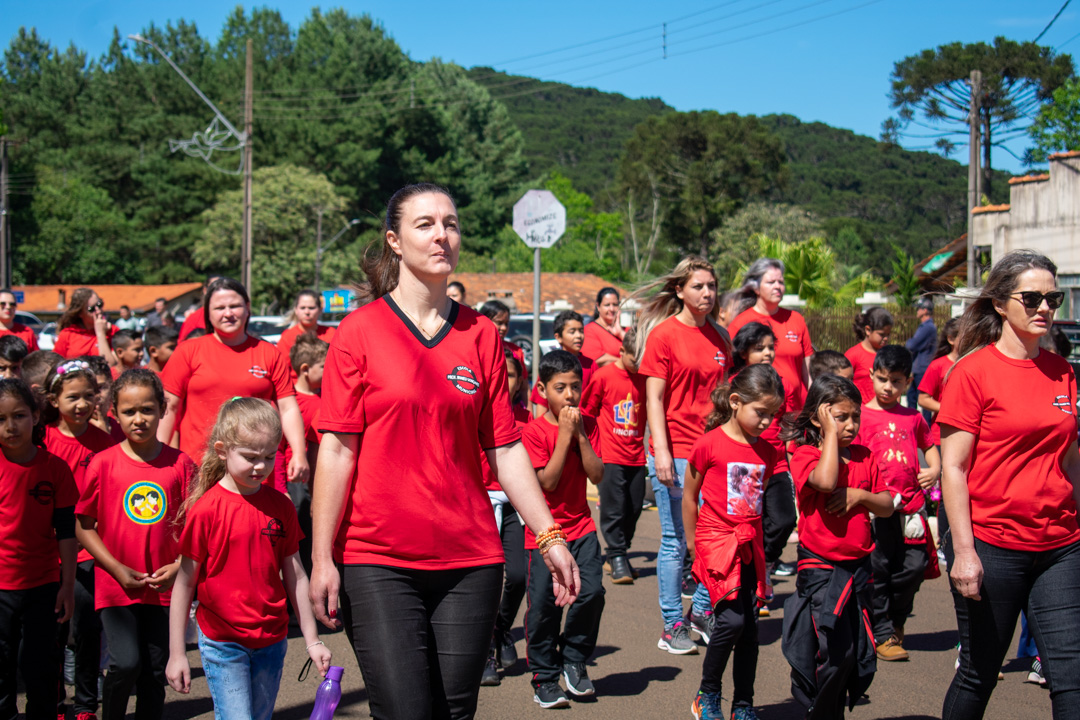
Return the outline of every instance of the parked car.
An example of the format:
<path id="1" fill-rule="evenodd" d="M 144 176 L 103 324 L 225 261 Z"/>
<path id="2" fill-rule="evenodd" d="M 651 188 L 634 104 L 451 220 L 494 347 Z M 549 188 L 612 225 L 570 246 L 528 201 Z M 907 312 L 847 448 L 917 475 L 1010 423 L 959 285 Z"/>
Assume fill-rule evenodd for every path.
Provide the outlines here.
<path id="1" fill-rule="evenodd" d="M 532 369 L 532 336 L 533 314 L 515 314 L 510 317 L 507 339 L 522 349 L 525 357 L 525 361 L 528 367 Z M 540 317 L 540 344 L 541 356 L 560 347 L 554 337 L 553 323 L 555 315 L 550 313 L 542 313 Z"/>
<path id="2" fill-rule="evenodd" d="M 50 322 L 43 325 L 37 336 L 39 348 L 43 350 L 53 350 L 58 336 L 57 322 Z"/>
<path id="3" fill-rule="evenodd" d="M 289 325 L 285 318 L 280 316 L 252 316 L 249 320 L 247 330 L 248 334 L 257 336 L 266 341 L 272 344 L 276 344 L 280 338 L 282 333 L 287 329 Z"/>
<path id="4" fill-rule="evenodd" d="M 15 321 L 32 329 L 39 334 L 45 324 L 42 320 L 32 313 L 26 311 L 16 310 Z"/>

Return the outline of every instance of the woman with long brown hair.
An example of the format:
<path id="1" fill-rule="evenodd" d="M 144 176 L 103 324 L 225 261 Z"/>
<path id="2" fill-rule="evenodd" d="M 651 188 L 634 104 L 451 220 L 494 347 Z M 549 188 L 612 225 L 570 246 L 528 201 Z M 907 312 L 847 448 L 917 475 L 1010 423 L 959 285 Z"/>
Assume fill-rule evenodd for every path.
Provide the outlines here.
<path id="1" fill-rule="evenodd" d="M 1080 494 L 1080 455 L 1077 450 L 1076 379 L 1066 359 L 1039 349 L 1040 340 L 1051 330 L 1055 313 L 1065 298 L 1056 281 L 1056 265 L 1046 257 L 1031 251 L 1015 251 L 1004 256 L 993 266 L 979 295 L 962 317 L 957 344 L 958 359 L 945 382 L 938 418 L 943 455 L 942 486 L 952 541 L 945 545 L 960 639 L 959 666 L 944 701 L 943 720 L 982 718 L 1009 647 L 1020 610 L 1024 610 L 1038 646 L 1056 720 L 1080 717 L 1080 657 L 1075 642 L 1080 633 L 1080 537 L 1076 511 Z"/>
<path id="2" fill-rule="evenodd" d="M 118 330 L 109 323 L 103 311 L 104 303 L 93 289 L 81 287 L 72 292 L 70 303 L 58 321 L 59 333 L 53 350 L 67 359 L 71 359 L 86 355 L 97 355 L 107 358 L 111 365 L 115 364 L 109 341 Z"/>
<path id="3" fill-rule="evenodd" d="M 578 572 L 560 527 L 554 524 L 513 419 L 502 342 L 492 322 L 447 297 L 447 279 L 456 266 L 462 241 L 456 205 L 445 188 L 421 183 L 400 189 L 389 201 L 382 236 L 363 261 L 371 301 L 347 317 L 339 327 L 326 361 L 320 427 L 323 433 L 314 485 L 311 599 L 318 619 L 329 627 L 345 626 L 360 665 L 374 718 L 472 718 L 502 589 L 504 555 L 481 471 L 480 453 L 484 452 L 510 502 L 540 542 L 560 606 L 574 601 L 579 587 Z"/>
<path id="4" fill-rule="evenodd" d="M 617 361 L 620 356 L 620 350 L 625 331 L 620 322 L 621 311 L 619 291 L 613 287 L 604 287 L 597 294 L 594 320 L 584 327 L 585 340 L 580 353 L 592 360 L 598 368 Z"/>
<path id="5" fill-rule="evenodd" d="M 711 410 L 710 394 L 732 365 L 731 343 L 724 330 L 716 324 L 718 315 L 716 274 L 711 264 L 699 257 L 686 257 L 672 271 L 637 292 L 646 303 L 638 322 L 637 353 L 640 373 L 646 376 L 646 407 L 651 436 L 647 461 L 648 473 L 660 514 L 662 536 L 657 561 L 659 597 L 664 628 L 657 647 L 675 655 L 697 653 L 697 647 L 688 636 L 691 627 L 707 640 L 711 633 L 711 608 L 706 587 L 695 588 L 689 622 L 684 619 L 681 592 L 686 547 L 681 504 L 688 459 L 694 443 L 705 433 L 705 418 Z"/>

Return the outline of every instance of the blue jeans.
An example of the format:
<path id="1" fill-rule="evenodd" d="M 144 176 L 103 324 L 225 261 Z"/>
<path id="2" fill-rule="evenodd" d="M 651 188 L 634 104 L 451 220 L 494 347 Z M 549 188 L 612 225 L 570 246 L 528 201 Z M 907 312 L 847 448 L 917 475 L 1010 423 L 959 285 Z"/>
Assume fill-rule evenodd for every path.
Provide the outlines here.
<path id="1" fill-rule="evenodd" d="M 200 628 L 198 642 L 203 668 L 212 698 L 216 720 L 270 720 L 279 688 L 287 646 L 287 639 L 264 648 L 250 649 L 237 643 L 215 641 L 205 637 Z"/>
<path id="2" fill-rule="evenodd" d="M 660 606 L 665 628 L 670 628 L 684 617 L 681 594 L 682 572 L 686 549 L 682 510 L 683 484 L 688 462 L 683 458 L 674 458 L 675 482 L 671 489 L 660 483 L 656 475 L 654 455 L 648 454 L 647 458 L 648 476 L 654 492 L 661 523 L 661 539 L 657 560 L 657 571 Z M 692 601 L 693 613 L 702 614 L 711 609 L 708 593 L 704 585 L 699 585 Z"/>

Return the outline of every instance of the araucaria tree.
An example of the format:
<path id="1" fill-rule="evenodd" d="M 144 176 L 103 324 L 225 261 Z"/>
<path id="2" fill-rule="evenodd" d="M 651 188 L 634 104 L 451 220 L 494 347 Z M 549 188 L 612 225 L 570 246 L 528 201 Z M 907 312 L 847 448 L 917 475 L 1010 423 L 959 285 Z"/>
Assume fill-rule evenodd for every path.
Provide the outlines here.
<path id="1" fill-rule="evenodd" d="M 898 116 L 883 122 L 882 141 L 897 143 L 901 135 L 936 138 L 934 145 L 947 156 L 957 144 L 951 138 L 967 136 L 971 93 L 970 74 L 978 69 L 982 74 L 979 121 L 983 156 L 984 192 L 989 195 L 992 175 L 991 149 L 999 146 L 1010 152 L 1005 143 L 1026 133 L 1030 120 L 1052 96 L 1053 92 L 1075 74 L 1071 55 L 1056 55 L 1053 49 L 1030 42 L 1019 43 L 998 36 L 992 45 L 984 43 L 953 43 L 904 58 L 895 64 L 890 95 L 892 106 L 898 110 Z M 913 124 L 930 133 L 908 133 Z"/>

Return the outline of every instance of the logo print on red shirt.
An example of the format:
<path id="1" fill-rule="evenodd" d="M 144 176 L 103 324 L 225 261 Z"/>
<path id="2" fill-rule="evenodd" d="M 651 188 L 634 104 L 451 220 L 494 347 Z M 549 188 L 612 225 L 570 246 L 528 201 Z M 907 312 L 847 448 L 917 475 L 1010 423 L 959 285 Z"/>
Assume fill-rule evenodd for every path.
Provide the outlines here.
<path id="1" fill-rule="evenodd" d="M 1073 414 L 1072 409 L 1072 404 L 1069 397 L 1066 395 L 1057 395 L 1054 399 L 1053 406 L 1056 407 L 1066 414 Z"/>
<path id="2" fill-rule="evenodd" d="M 799 335 L 793 331 L 789 330 L 785 335 L 786 339 L 787 339 L 793 343 L 799 343 Z"/>
<path id="3" fill-rule="evenodd" d="M 726 363 L 726 358 L 722 351 L 718 350 L 715 355 L 713 359 L 722 367 L 724 367 Z"/>
<path id="4" fill-rule="evenodd" d="M 261 531 L 261 534 L 268 537 L 272 546 L 276 546 L 278 539 L 284 538 L 286 535 L 283 525 L 279 520 L 272 518 L 268 521 L 266 528 Z"/>
<path id="5" fill-rule="evenodd" d="M 48 505 L 53 501 L 54 495 L 54 487 L 52 482 L 46 481 L 39 481 L 28 491 L 29 495 L 35 499 L 40 505 Z"/>
<path id="6" fill-rule="evenodd" d="M 457 365 L 446 377 L 456 389 L 467 395 L 472 395 L 477 394 L 480 384 L 472 370 L 466 366 L 462 365 Z"/>
<path id="7" fill-rule="evenodd" d="M 269 374 L 269 370 L 262 368 L 258 365 L 254 365 L 247 371 L 255 377 L 259 379 L 265 379 Z"/>

